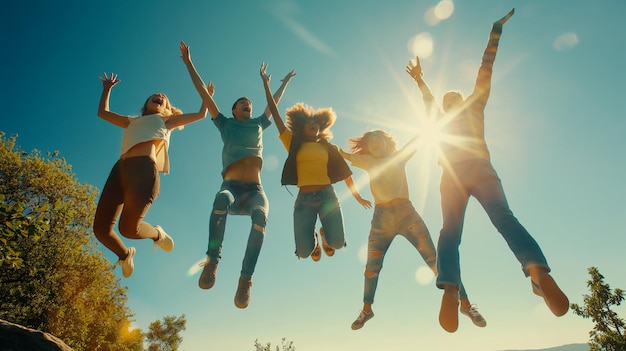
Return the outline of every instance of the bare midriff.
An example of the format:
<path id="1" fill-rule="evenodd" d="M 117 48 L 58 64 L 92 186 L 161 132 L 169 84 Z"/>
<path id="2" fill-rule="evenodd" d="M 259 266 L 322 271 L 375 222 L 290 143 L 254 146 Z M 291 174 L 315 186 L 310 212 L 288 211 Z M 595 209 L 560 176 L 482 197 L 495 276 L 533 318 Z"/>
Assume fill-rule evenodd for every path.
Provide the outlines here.
<path id="1" fill-rule="evenodd" d="M 261 176 L 262 160 L 257 157 L 246 157 L 229 165 L 225 172 L 223 176 L 224 180 L 235 180 L 243 182 L 254 183 L 261 184 Z"/>
<path id="2" fill-rule="evenodd" d="M 122 159 L 133 157 L 142 156 L 149 156 L 152 160 L 156 162 L 156 151 L 160 145 L 164 141 L 161 139 L 157 140 L 152 140 L 139 143 L 135 145 L 129 150 L 120 157 Z"/>
<path id="3" fill-rule="evenodd" d="M 409 199 L 405 198 L 398 198 L 382 203 L 376 203 L 375 206 L 377 207 L 384 208 L 388 208 L 392 207 L 409 202 Z"/>
<path id="4" fill-rule="evenodd" d="M 332 186 L 328 184 L 325 185 L 309 185 L 300 187 L 299 190 L 300 193 L 307 193 L 319 191 L 323 189 Z"/>

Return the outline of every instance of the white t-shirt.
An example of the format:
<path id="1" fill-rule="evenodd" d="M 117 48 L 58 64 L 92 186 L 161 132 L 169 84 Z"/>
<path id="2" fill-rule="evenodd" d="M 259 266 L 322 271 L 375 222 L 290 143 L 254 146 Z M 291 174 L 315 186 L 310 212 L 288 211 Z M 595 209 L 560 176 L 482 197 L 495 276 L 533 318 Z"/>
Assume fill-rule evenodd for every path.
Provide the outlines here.
<path id="1" fill-rule="evenodd" d="M 170 135 L 171 131 L 165 127 L 165 121 L 161 115 L 155 114 L 130 118 L 130 122 L 123 133 L 121 154 L 123 155 L 134 146 L 142 142 L 153 140 L 163 140 L 156 152 L 156 157 L 157 169 L 165 174 L 169 173 L 169 159 L 168 152 Z"/>

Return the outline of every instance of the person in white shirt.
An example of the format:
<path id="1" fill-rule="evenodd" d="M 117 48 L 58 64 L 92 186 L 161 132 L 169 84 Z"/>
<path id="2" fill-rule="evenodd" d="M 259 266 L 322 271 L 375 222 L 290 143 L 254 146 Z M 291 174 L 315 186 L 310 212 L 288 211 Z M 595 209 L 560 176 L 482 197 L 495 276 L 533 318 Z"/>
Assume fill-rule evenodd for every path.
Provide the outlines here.
<path id="1" fill-rule="evenodd" d="M 93 227 L 94 233 L 99 241 L 118 256 L 124 277 L 130 277 L 134 269 L 133 259 L 136 251 L 134 247 L 127 247 L 113 229 L 119 216 L 119 231 L 122 236 L 131 239 L 152 239 L 156 245 L 168 252 L 174 248 L 173 239 L 159 226 L 153 226 L 143 220 L 148 210 L 157 197 L 160 189 L 159 172 L 169 173 L 168 149 L 171 130 L 205 118 L 207 110 L 203 105 L 198 112 L 185 114 L 179 109 L 171 105 L 166 95 L 161 93 L 151 95 L 146 101 L 141 111 L 141 116 L 125 116 L 109 110 L 109 101 L 111 89 L 120 82 L 116 73 L 104 74 L 100 77 L 103 87 L 98 110 L 98 116 L 106 121 L 124 129 L 121 155 L 111 171 L 100 196 L 95 215 Z M 213 93 L 214 87 L 209 83 L 207 90 Z"/>

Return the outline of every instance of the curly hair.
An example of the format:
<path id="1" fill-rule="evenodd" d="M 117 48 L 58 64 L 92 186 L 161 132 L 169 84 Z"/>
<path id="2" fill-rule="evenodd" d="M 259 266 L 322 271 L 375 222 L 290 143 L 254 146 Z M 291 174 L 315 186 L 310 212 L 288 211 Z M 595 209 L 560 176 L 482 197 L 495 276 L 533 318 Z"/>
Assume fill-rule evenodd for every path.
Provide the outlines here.
<path id="1" fill-rule="evenodd" d="M 315 111 L 312 107 L 300 102 L 288 109 L 286 113 L 286 126 L 291 131 L 294 136 L 299 137 L 303 136 L 305 124 L 312 119 L 319 125 L 319 130 L 318 139 L 331 140 L 333 136 L 329 128 L 333 125 L 337 118 L 336 114 L 332 108 L 322 108 Z"/>
<path id="2" fill-rule="evenodd" d="M 366 132 L 360 137 L 353 137 L 348 140 L 349 148 L 353 154 L 365 155 L 369 155 L 370 151 L 368 145 L 370 138 L 375 135 L 384 138 L 387 144 L 390 149 L 390 153 L 397 151 L 396 148 L 397 147 L 396 142 L 391 134 L 379 129 Z"/>
<path id="3" fill-rule="evenodd" d="M 171 105 L 168 97 L 164 94 L 165 98 L 165 103 L 166 101 L 165 110 L 160 114 L 164 117 L 167 117 L 175 115 L 180 115 L 183 113 L 182 110 L 175 107 Z M 148 114 L 146 110 L 146 105 L 155 94 L 153 94 L 147 98 L 142 108 L 141 109 L 141 114 L 142 116 Z"/>

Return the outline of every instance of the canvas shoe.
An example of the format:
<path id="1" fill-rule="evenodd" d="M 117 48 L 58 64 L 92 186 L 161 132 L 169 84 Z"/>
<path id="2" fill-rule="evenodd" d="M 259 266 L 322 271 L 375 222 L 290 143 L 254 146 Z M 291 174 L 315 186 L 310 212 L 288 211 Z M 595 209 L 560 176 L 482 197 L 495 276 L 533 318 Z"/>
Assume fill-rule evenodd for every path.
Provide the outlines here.
<path id="1" fill-rule="evenodd" d="M 201 273 L 198 284 L 201 289 L 208 289 L 212 288 L 215 283 L 216 277 L 216 273 L 218 262 L 214 260 L 207 256 L 206 260 L 199 265 L 202 267 L 204 267 Z"/>
<path id="2" fill-rule="evenodd" d="M 482 315 L 478 312 L 477 307 L 475 304 L 471 304 L 471 305 L 466 308 L 465 308 L 461 306 L 460 309 L 461 314 L 462 314 L 470 318 L 475 325 L 479 327 L 485 327 L 487 323 L 486 322 Z"/>
<path id="3" fill-rule="evenodd" d="M 320 236 L 322 240 L 322 248 L 324 252 L 328 257 L 332 257 L 334 255 L 335 251 L 335 249 L 329 245 L 328 244 L 326 240 L 324 235 L 324 231 L 322 227 L 320 229 Z"/>
<path id="4" fill-rule="evenodd" d="M 546 304 L 553 314 L 557 316 L 561 316 L 568 312 L 569 306 L 569 301 L 567 297 L 558 286 L 552 277 L 548 273 L 540 275 L 539 282 L 534 282 L 531 278 L 531 282 L 533 293 L 543 298 Z"/>
<path id="5" fill-rule="evenodd" d="M 122 272 L 124 277 L 127 278 L 131 276 L 133 272 L 134 268 L 134 256 L 137 250 L 133 247 L 129 247 L 127 257 L 123 260 L 118 260 L 117 264 L 122 266 Z"/>
<path id="6" fill-rule="evenodd" d="M 353 330 L 357 330 L 362 328 L 366 322 L 373 318 L 374 316 L 374 311 L 366 312 L 362 310 L 361 310 L 356 320 L 352 323 L 351 328 Z"/>
<path id="7" fill-rule="evenodd" d="M 239 280 L 239 284 L 236 293 L 235 297 L 234 302 L 237 307 L 242 309 L 247 307 L 250 301 L 250 289 L 252 285 L 251 279 L 247 279 L 242 277 Z"/>
<path id="8" fill-rule="evenodd" d="M 163 250 L 167 252 L 171 252 L 173 250 L 174 246 L 174 242 L 172 238 L 165 232 L 161 226 L 157 225 L 155 227 L 159 234 L 159 239 L 154 241 L 154 247 L 158 246 L 162 248 Z"/>
<path id="9" fill-rule="evenodd" d="M 310 256 L 311 256 L 312 260 L 316 262 L 320 260 L 321 258 L 321 251 L 319 243 L 318 234 L 316 233 L 314 233 L 315 239 L 315 247 L 313 251 Z"/>

